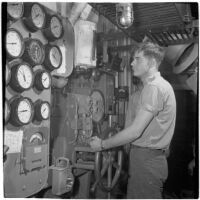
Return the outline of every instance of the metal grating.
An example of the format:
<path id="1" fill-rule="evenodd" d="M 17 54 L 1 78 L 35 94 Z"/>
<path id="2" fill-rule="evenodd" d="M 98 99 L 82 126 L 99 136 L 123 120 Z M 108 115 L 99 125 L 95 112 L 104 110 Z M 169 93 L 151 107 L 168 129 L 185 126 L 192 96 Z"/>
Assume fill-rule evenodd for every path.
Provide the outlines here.
<path id="1" fill-rule="evenodd" d="M 134 17 L 134 21 L 132 26 L 127 29 L 121 29 L 124 33 L 136 41 L 141 42 L 146 35 L 152 40 L 163 46 L 167 46 L 171 44 L 178 44 L 188 42 L 194 39 L 192 35 L 191 35 L 186 31 L 184 22 L 183 22 L 182 18 L 177 10 L 175 3 L 133 3 Z M 103 15 L 113 23 L 117 26 L 116 19 L 116 3 L 90 3 L 91 6 L 101 14 Z M 121 28 L 118 26 L 119 30 Z"/>

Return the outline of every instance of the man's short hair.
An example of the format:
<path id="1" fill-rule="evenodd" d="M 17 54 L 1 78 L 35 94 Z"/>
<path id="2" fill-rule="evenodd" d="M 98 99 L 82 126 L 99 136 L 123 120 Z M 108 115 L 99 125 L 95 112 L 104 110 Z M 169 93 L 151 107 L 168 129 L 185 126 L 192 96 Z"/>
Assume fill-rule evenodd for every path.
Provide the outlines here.
<path id="1" fill-rule="evenodd" d="M 142 43 L 138 46 L 138 47 L 136 51 L 139 52 L 143 52 L 144 56 L 146 56 L 150 58 L 154 58 L 157 62 L 158 66 L 160 65 L 164 57 L 165 53 L 165 52 L 164 48 L 155 43 L 154 43 L 147 41 Z"/>

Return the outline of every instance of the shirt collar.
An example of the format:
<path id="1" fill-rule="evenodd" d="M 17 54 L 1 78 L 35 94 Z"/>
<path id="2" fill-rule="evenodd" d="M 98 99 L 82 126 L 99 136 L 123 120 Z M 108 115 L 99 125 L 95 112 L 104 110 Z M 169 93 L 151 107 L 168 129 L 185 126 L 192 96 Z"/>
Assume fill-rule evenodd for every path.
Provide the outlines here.
<path id="1" fill-rule="evenodd" d="M 161 72 L 155 72 L 154 74 L 149 77 L 146 78 L 145 83 L 148 83 L 153 81 L 157 78 L 161 76 L 160 73 Z"/>

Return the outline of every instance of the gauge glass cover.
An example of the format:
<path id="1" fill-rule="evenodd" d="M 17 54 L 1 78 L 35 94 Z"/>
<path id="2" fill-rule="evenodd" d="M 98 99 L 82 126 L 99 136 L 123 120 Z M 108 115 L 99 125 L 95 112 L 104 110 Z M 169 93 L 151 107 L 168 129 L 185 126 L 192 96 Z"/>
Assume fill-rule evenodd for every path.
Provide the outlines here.
<path id="1" fill-rule="evenodd" d="M 35 40 L 31 42 L 29 47 L 30 51 L 29 53 L 32 59 L 35 63 L 41 63 L 44 57 L 44 52 L 39 42 Z"/>
<path id="2" fill-rule="evenodd" d="M 62 25 L 59 19 L 55 16 L 54 15 L 51 19 L 51 21 L 50 25 L 51 31 L 54 37 L 59 38 L 61 36 L 62 32 Z"/>
<path id="3" fill-rule="evenodd" d="M 42 81 L 42 84 L 44 88 L 49 88 L 50 84 L 50 77 L 48 73 L 47 72 L 43 72 L 41 77 Z"/>
<path id="4" fill-rule="evenodd" d="M 51 48 L 50 53 L 50 61 L 52 65 L 54 68 L 58 68 L 60 65 L 62 58 L 62 56 L 58 48 L 59 47 L 55 47 L 55 46 Z"/>
<path id="5" fill-rule="evenodd" d="M 6 39 L 6 48 L 8 52 L 11 56 L 16 57 L 20 56 L 21 52 L 22 52 L 23 46 L 22 39 L 18 32 L 14 30 L 11 30 L 7 32 Z"/>
<path id="6" fill-rule="evenodd" d="M 23 9 L 23 4 L 22 2 L 16 3 L 16 2 L 14 3 L 8 2 L 7 7 L 7 11 L 10 16 L 15 19 L 19 19 L 21 16 L 22 18 L 23 12 L 24 7 Z"/>
<path id="7" fill-rule="evenodd" d="M 42 8 L 38 4 L 34 4 L 32 7 L 31 12 L 32 22 L 33 20 L 34 25 L 38 28 L 42 28 L 45 22 L 45 14 Z"/>
<path id="8" fill-rule="evenodd" d="M 23 64 L 19 66 L 17 73 L 17 79 L 19 84 L 22 88 L 27 89 L 31 87 L 33 80 L 33 75 L 31 69 L 28 65 L 24 64 Z"/>
<path id="9" fill-rule="evenodd" d="M 50 113 L 50 109 L 48 103 L 42 103 L 41 108 L 41 115 L 43 119 L 48 119 Z"/>
<path id="10" fill-rule="evenodd" d="M 30 101 L 27 99 L 23 99 L 23 100 L 19 102 L 17 110 L 17 114 L 20 121 L 20 122 L 25 124 L 29 122 L 31 118 L 32 114 L 32 109 Z"/>

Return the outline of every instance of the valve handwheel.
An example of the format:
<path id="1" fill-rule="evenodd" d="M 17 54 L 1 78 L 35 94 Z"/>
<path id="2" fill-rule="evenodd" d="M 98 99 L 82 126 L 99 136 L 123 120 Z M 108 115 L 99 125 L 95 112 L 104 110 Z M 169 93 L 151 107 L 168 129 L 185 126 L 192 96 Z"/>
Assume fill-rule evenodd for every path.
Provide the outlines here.
<path id="1" fill-rule="evenodd" d="M 107 150 L 106 151 L 96 152 L 95 159 L 95 175 L 96 181 L 91 190 L 93 190 L 94 192 L 96 185 L 97 187 L 97 183 L 103 191 L 110 192 L 114 187 L 119 179 L 122 168 L 123 153 L 121 148 L 119 147 L 117 148 L 115 148 Z M 117 133 L 117 130 L 114 128 L 107 128 L 102 134 L 102 139 L 108 138 Z"/>

